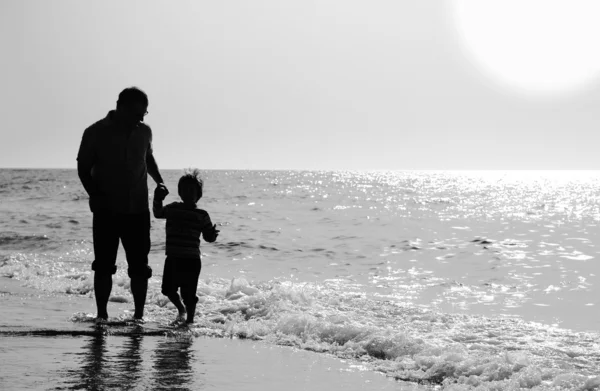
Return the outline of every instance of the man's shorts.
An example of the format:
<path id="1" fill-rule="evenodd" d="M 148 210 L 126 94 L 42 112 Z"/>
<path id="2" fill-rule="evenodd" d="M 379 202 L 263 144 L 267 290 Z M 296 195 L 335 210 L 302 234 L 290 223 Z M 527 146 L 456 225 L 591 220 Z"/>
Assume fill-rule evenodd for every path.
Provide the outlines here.
<path id="1" fill-rule="evenodd" d="M 93 240 L 95 259 L 91 267 L 96 273 L 115 274 L 117 269 L 116 263 L 118 248 L 120 239 L 125 251 L 128 265 L 128 274 L 130 278 L 136 277 L 151 278 L 152 270 L 148 264 L 148 256 L 150 249 L 150 213 L 134 214 L 122 214 L 103 211 L 93 213 Z"/>
<path id="2" fill-rule="evenodd" d="M 180 259 L 171 257 L 167 257 L 165 261 L 161 291 L 164 295 L 168 296 L 175 293 L 181 288 L 181 296 L 185 304 L 192 300 L 196 300 L 196 294 L 199 277 L 201 269 L 201 259 Z"/>

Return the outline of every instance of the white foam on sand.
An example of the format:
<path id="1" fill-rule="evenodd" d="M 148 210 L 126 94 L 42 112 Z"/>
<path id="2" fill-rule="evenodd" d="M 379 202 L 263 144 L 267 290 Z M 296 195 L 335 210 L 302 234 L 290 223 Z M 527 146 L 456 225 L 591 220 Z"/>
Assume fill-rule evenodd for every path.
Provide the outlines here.
<path id="1" fill-rule="evenodd" d="M 342 390 L 418 390 L 427 388 L 408 383 L 404 384 L 365 368 L 358 363 L 291 347 L 275 346 L 266 342 L 228 338 L 214 338 L 202 337 L 200 331 L 179 330 L 159 336 L 121 333 L 117 336 L 111 333 L 111 326 L 106 326 L 96 336 L 93 312 L 95 308 L 93 300 L 80 296 L 57 294 L 45 294 L 24 286 L 18 281 L 7 278 L 0 278 L 0 301 L 4 314 L 0 321 L 0 361 L 4 363 L 0 380 L 0 389 L 42 389 L 66 387 L 123 387 L 139 389 L 151 389 L 155 387 L 182 387 L 192 389 L 298 390 L 313 389 Z M 112 302 L 109 306 L 113 320 L 130 319 L 130 305 Z M 154 316 L 150 313 L 147 330 L 155 330 Z M 44 338 L 40 336 L 44 330 L 55 332 L 55 336 Z"/>
<path id="2" fill-rule="evenodd" d="M 144 340 L 162 335 L 169 340 L 214 338 L 221 343 L 236 340 L 242 347 L 261 346 L 267 349 L 279 349 L 283 346 L 333 359 L 350 373 L 382 373 L 398 381 L 407 381 L 411 384 L 452 390 L 487 389 L 508 389 L 523 385 L 536 390 L 549 390 L 565 381 L 574 386 L 583 387 L 600 372 L 597 352 L 600 340 L 597 334 L 576 332 L 524 321 L 513 317 L 489 318 L 475 315 L 440 313 L 423 308 L 386 301 L 375 301 L 357 293 L 340 290 L 335 281 L 325 284 L 296 284 L 289 282 L 251 284 L 242 279 L 201 280 L 199 287 L 200 298 L 196 323 L 189 329 L 165 329 L 177 315 L 175 308 L 162 297 L 149 295 L 146 310 L 147 323 L 140 329 L 153 331 L 139 333 Z M 94 301 L 88 297 L 51 293 L 41 293 L 35 289 L 9 287 L 1 297 L 5 316 L 0 326 L 0 338 L 4 339 L 10 329 L 59 328 L 76 330 L 75 336 L 90 336 L 79 331 L 94 329 Z M 110 320 L 119 327 L 133 315 L 132 304 L 118 301 L 109 303 Z M 129 332 L 109 327 L 102 333 L 112 338 L 126 338 Z M 254 357 L 256 353 L 249 350 L 242 357 Z M 307 364 L 299 361 L 295 366 Z"/>

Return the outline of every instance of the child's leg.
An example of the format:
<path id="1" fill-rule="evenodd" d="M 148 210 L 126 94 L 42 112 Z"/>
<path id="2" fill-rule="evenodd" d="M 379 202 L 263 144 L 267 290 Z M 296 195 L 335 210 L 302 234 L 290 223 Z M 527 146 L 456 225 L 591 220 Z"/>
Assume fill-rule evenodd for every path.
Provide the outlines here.
<path id="1" fill-rule="evenodd" d="M 180 297 L 177 292 L 178 286 L 176 279 L 177 275 L 175 268 L 175 261 L 168 258 L 166 258 L 163 274 L 163 279 L 161 288 L 161 292 L 168 297 L 170 301 L 174 304 L 177 309 L 179 313 L 179 317 L 185 316 L 185 309 Z"/>
<path id="2" fill-rule="evenodd" d="M 194 294 L 191 298 L 188 298 L 185 304 L 186 310 L 187 312 L 186 323 L 190 324 L 194 323 L 194 319 L 196 307 L 198 301 L 198 297 Z"/>
<path id="3" fill-rule="evenodd" d="M 186 323 L 190 324 L 194 322 L 195 311 L 197 303 L 199 299 L 196 295 L 198 281 L 200 273 L 201 265 L 199 259 L 193 266 L 190 271 L 186 273 L 185 278 L 182 279 L 181 290 L 183 301 L 186 307 L 187 315 Z"/>
<path id="4" fill-rule="evenodd" d="M 178 311 L 179 315 L 179 317 L 185 316 L 186 311 L 179 295 L 177 292 L 175 292 L 168 295 L 169 300 L 174 304 Z"/>

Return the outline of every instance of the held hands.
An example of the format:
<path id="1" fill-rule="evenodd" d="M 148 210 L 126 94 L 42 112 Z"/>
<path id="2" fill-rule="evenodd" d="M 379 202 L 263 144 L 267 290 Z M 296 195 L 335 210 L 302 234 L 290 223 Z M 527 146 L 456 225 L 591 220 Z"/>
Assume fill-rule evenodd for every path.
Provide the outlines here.
<path id="1" fill-rule="evenodd" d="M 166 187 L 163 183 L 158 183 L 154 193 L 155 198 L 162 200 L 164 200 L 169 193 L 168 189 Z"/>

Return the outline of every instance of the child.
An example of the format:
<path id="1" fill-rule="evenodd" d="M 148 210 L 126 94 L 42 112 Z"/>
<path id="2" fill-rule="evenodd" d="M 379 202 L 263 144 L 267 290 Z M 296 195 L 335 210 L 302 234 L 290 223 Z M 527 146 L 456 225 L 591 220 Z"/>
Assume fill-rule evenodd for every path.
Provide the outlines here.
<path id="1" fill-rule="evenodd" d="M 174 202 L 163 207 L 163 201 L 169 192 L 163 186 L 157 187 L 154 192 L 153 213 L 156 218 L 166 218 L 166 257 L 161 290 L 176 307 L 179 313 L 176 321 L 182 322 L 185 318 L 187 324 L 193 323 L 196 305 L 198 298 L 196 294 L 198 281 L 201 269 L 200 233 L 206 242 L 215 242 L 219 232 L 213 224 L 207 212 L 197 208 L 196 204 L 202 196 L 203 188 L 203 182 L 199 177 L 199 169 L 187 170 L 180 179 L 178 185 L 178 192 L 183 202 Z M 180 287 L 181 297 L 177 294 Z"/>

